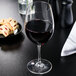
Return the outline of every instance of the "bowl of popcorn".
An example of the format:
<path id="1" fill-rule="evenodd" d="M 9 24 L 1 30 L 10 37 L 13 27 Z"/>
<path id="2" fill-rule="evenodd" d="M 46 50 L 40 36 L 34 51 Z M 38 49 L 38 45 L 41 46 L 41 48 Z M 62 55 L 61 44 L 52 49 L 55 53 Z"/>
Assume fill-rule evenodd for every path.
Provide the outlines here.
<path id="1" fill-rule="evenodd" d="M 21 26 L 16 20 L 12 18 L 7 18 L 9 19 L 0 19 L 0 38 L 7 37 L 11 35 L 17 35 L 21 30 Z"/>

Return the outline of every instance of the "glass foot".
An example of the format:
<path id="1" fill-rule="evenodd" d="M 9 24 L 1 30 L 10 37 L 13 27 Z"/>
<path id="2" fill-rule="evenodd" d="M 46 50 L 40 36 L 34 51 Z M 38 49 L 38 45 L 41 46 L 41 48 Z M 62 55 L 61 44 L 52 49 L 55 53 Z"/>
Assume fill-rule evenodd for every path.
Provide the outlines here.
<path id="1" fill-rule="evenodd" d="M 50 61 L 43 59 L 39 62 L 38 63 L 38 59 L 33 59 L 35 60 L 31 60 L 27 65 L 28 70 L 32 73 L 37 74 L 44 74 L 49 72 L 52 68 L 52 63 Z"/>

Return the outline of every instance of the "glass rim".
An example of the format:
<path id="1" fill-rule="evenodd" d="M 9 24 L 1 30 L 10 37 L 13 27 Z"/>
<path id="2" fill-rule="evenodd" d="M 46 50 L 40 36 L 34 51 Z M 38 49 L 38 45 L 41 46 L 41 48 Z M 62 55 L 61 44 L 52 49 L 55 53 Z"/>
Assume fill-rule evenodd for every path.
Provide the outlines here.
<path id="1" fill-rule="evenodd" d="M 30 3 L 27 5 L 26 11 L 28 9 L 31 4 L 38 3 L 38 2 L 46 4 L 52 8 L 51 6 L 52 5 L 47 2 L 43 1 L 35 1 Z"/>
<path id="2" fill-rule="evenodd" d="M 34 3 L 40 2 L 50 5 L 48 2 L 42 1 L 35 1 L 33 2 L 32 2 L 29 4 Z"/>

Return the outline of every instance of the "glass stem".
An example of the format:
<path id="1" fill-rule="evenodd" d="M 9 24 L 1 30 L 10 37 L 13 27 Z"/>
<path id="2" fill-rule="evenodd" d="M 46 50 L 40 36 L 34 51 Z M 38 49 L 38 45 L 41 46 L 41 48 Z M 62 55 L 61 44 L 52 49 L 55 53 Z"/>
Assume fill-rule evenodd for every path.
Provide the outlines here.
<path id="1" fill-rule="evenodd" d="M 38 53 L 38 62 L 41 63 L 41 45 L 37 45 Z"/>

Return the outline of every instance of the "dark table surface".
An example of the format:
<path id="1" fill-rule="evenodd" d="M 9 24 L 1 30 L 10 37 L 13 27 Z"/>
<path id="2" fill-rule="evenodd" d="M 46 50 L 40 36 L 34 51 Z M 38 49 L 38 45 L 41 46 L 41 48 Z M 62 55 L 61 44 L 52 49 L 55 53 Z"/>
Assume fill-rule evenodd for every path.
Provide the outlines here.
<path id="1" fill-rule="evenodd" d="M 11 17 L 17 20 L 22 26 L 22 33 L 21 33 L 18 35 L 14 37 L 7 39 L 0 39 L 0 76 L 76 76 L 76 54 L 70 56 L 64 57 L 62 57 L 60 56 L 62 47 L 63 47 L 65 40 L 66 40 L 71 29 L 71 28 L 66 29 L 56 28 L 55 27 L 55 32 L 51 40 L 47 41 L 49 42 L 43 46 L 42 47 L 42 58 L 47 59 L 52 62 L 53 66 L 53 68 L 49 73 L 42 75 L 35 75 L 30 73 L 27 69 L 27 63 L 31 60 L 37 58 L 37 50 L 36 45 L 31 42 L 27 37 L 24 31 L 24 30 L 23 26 L 24 28 L 23 21 L 24 23 L 23 16 L 21 16 L 18 12 L 18 5 L 17 0 L 0 0 L 0 19 L 2 18 L 6 18 Z M 73 5 L 74 21 L 76 18 L 76 14 L 75 16 L 76 11 L 75 8 L 76 8 L 75 4 L 76 4 L 75 0 L 74 1 Z M 57 24 L 56 24 L 55 26 L 61 26 Z"/>

